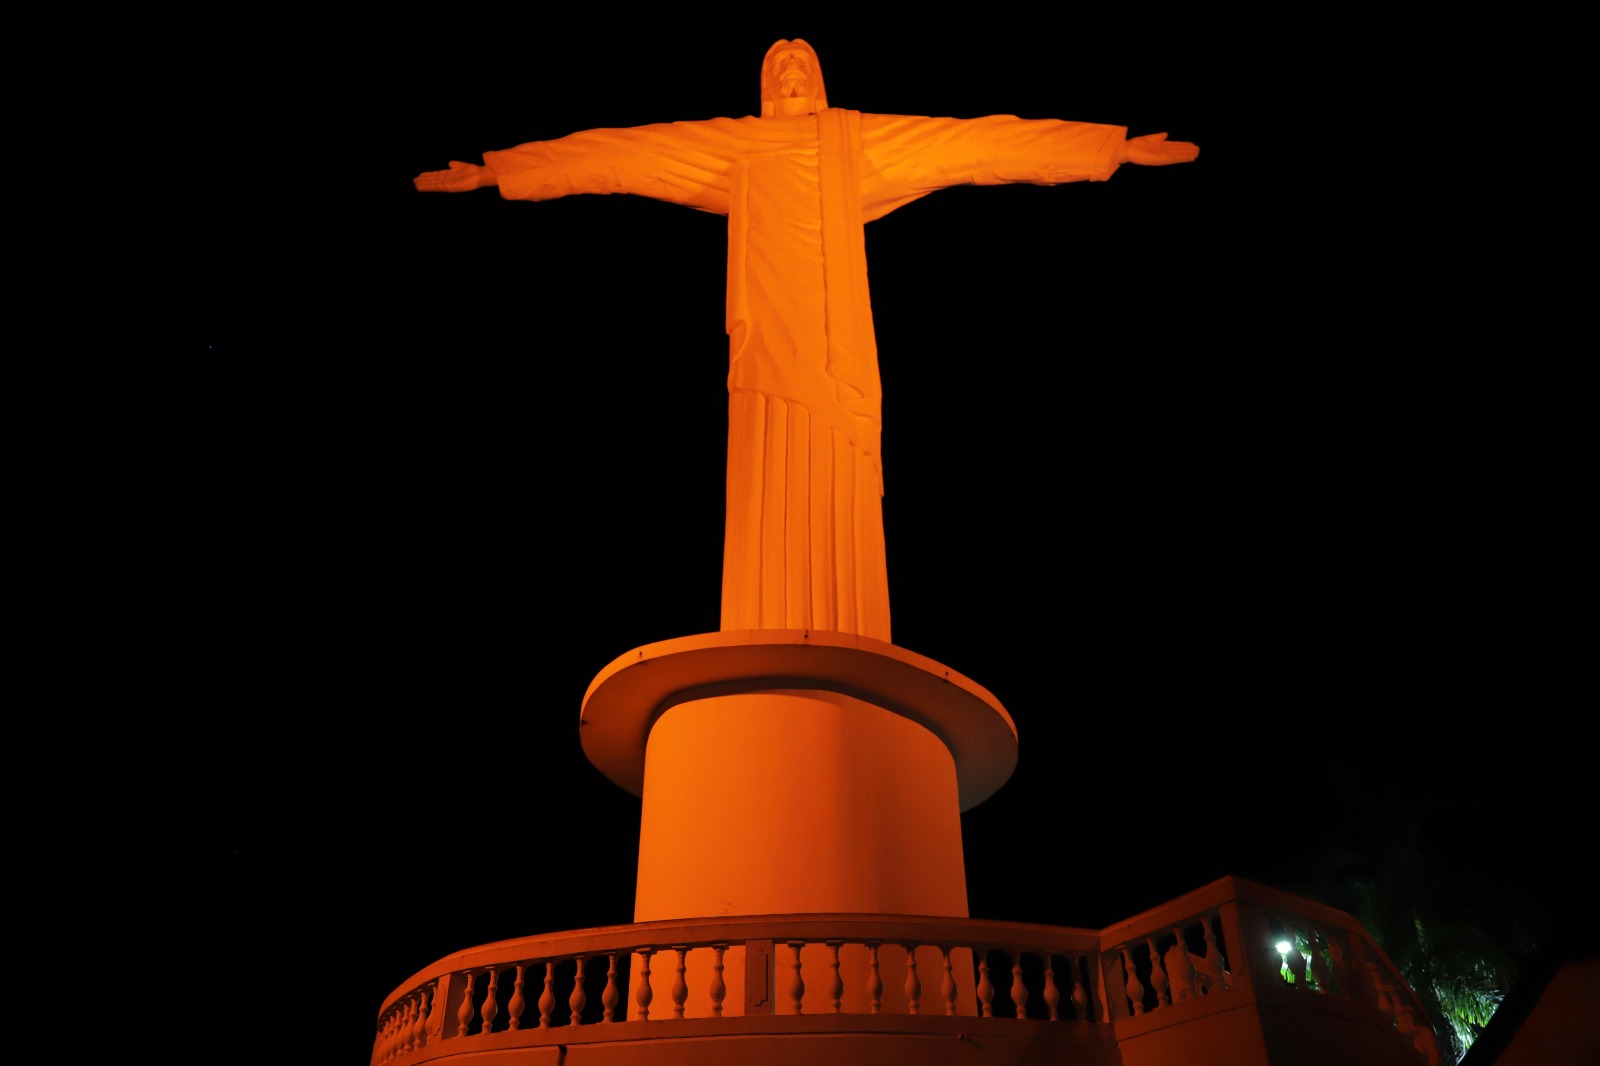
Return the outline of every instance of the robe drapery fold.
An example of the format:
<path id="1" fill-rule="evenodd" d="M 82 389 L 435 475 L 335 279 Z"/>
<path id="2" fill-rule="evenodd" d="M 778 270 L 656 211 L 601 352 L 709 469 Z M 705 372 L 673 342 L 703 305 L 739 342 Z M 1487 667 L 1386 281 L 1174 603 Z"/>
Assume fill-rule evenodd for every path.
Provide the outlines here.
<path id="1" fill-rule="evenodd" d="M 814 115 L 710 120 L 591 131 L 484 155 L 507 199 L 541 200 L 581 193 L 626 193 L 656 198 L 728 216 L 729 448 L 721 629 L 806 628 L 851 632 L 890 642 L 890 614 L 882 518 L 881 389 L 868 289 L 864 224 L 935 190 L 953 185 L 1104 180 L 1116 170 L 1124 127 L 998 116 L 969 120 L 866 114 L 831 107 Z"/>
<path id="2" fill-rule="evenodd" d="M 729 395 L 730 445 L 723 593 L 723 629 L 825 629 L 869 635 L 888 632 L 887 572 L 877 468 L 868 455 L 800 405 L 753 391 L 736 390 Z M 727 625 L 727 619 L 755 619 L 756 625 Z"/>

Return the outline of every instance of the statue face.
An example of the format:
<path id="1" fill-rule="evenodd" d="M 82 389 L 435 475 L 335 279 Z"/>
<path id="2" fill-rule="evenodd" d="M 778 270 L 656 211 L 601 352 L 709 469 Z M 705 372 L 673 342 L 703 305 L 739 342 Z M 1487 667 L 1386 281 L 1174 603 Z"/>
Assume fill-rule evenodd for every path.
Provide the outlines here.
<path id="1" fill-rule="evenodd" d="M 763 115 L 794 116 L 812 114 L 828 106 L 821 73 L 815 53 L 807 42 L 797 39 L 793 41 L 779 41 L 770 48 L 763 64 L 762 75 Z"/>
<path id="2" fill-rule="evenodd" d="M 782 49 L 773 57 L 777 72 L 781 100 L 803 100 L 809 104 L 814 100 L 816 75 L 808 50 L 795 47 Z"/>

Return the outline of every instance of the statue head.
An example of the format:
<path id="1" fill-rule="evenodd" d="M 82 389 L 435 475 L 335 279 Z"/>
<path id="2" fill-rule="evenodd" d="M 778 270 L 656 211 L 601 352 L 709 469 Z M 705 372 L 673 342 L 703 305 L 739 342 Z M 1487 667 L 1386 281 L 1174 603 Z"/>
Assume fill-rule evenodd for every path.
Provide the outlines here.
<path id="1" fill-rule="evenodd" d="M 810 114 L 828 107 L 819 61 L 813 48 L 803 39 L 777 41 L 768 51 L 763 62 L 761 77 L 762 117 Z"/>

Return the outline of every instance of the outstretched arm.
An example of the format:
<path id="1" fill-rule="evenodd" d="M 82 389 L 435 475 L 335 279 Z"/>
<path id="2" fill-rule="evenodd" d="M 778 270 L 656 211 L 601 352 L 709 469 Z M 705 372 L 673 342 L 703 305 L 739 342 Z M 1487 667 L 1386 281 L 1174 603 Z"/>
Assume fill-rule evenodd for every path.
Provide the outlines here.
<path id="1" fill-rule="evenodd" d="M 1129 139 L 1124 142 L 1118 155 L 1117 162 L 1152 166 L 1191 162 L 1198 157 L 1199 147 L 1191 142 L 1173 142 L 1167 140 L 1167 134 L 1163 132 Z"/>
<path id="2" fill-rule="evenodd" d="M 493 186 L 507 200 L 542 201 L 578 194 L 635 194 L 726 215 L 731 171 L 749 139 L 748 120 L 716 119 L 696 122 L 656 124 L 624 129 L 599 129 L 580 132 L 552 141 L 530 142 L 508 149 L 484 152 L 482 165 L 452 160 L 448 169 L 422 173 L 412 180 L 420 192 L 464 192 Z"/>
<path id="3" fill-rule="evenodd" d="M 865 164 L 862 169 L 864 217 L 868 222 L 937 189 L 963 184 L 986 185 L 1021 182 L 1050 185 L 1079 181 L 1105 181 L 1123 164 L 1159 165 L 1192 161 L 1199 155 L 1197 145 L 1167 140 L 1164 133 L 1126 139 L 1126 127 L 1055 120 L 1029 120 L 1003 114 L 974 119 L 862 115 Z"/>
<path id="4" fill-rule="evenodd" d="M 498 185 L 498 177 L 491 167 L 459 161 L 451 161 L 447 170 L 425 172 L 417 176 L 413 182 L 416 190 L 426 192 L 462 192 Z"/>

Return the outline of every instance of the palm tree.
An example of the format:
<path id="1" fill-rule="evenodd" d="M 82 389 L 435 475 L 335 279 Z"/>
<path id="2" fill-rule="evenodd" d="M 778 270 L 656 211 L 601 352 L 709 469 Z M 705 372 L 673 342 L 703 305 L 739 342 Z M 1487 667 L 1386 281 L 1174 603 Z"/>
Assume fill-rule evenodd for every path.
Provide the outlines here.
<path id="1" fill-rule="evenodd" d="M 1472 804 L 1443 790 L 1428 797 L 1406 796 L 1375 781 L 1366 781 L 1345 841 L 1329 840 L 1304 863 L 1305 877 L 1295 891 L 1347 911 L 1369 931 L 1404 974 L 1431 1014 L 1435 1029 L 1459 1062 L 1519 977 L 1520 964 L 1555 936 L 1555 914 L 1540 891 L 1537 869 L 1513 860 L 1517 847 L 1499 847 L 1515 836 L 1510 820 L 1495 812 L 1473 814 Z M 1471 846 L 1474 839 L 1496 846 Z"/>

